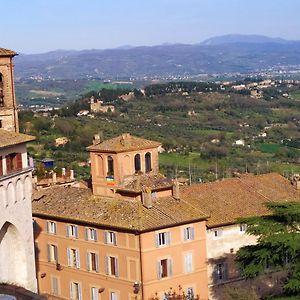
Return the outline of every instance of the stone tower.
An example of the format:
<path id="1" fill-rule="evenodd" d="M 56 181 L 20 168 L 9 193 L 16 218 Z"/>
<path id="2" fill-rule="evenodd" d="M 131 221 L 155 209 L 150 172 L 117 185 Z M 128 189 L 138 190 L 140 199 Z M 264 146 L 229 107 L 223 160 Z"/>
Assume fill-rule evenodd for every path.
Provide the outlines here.
<path id="1" fill-rule="evenodd" d="M 13 51 L 2 48 L 0 48 L 0 128 L 11 131 L 17 132 L 19 131 L 18 120 L 18 115 L 15 97 L 14 81 L 13 68 L 13 64 L 12 59 L 17 53 Z"/>

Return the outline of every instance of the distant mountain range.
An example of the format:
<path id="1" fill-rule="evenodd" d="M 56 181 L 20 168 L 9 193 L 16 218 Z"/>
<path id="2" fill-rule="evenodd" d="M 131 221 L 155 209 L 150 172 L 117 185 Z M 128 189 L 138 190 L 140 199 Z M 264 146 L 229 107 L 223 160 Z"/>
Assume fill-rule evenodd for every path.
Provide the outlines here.
<path id="1" fill-rule="evenodd" d="M 150 77 L 163 77 L 181 75 L 214 74 L 231 73 L 235 72 L 246 73 L 281 65 L 300 65 L 300 41 L 291 41 L 278 38 L 273 38 L 257 35 L 226 35 L 208 39 L 200 43 L 191 45 L 183 44 L 167 44 L 155 46 L 145 46 L 137 47 L 125 46 L 114 49 L 98 50 L 84 50 L 80 51 L 70 50 L 59 50 L 41 54 L 20 55 L 15 58 L 16 76 L 24 78 L 40 75 L 44 77 L 51 77 L 67 79 L 76 79 L 90 77 L 107 78 Z"/>

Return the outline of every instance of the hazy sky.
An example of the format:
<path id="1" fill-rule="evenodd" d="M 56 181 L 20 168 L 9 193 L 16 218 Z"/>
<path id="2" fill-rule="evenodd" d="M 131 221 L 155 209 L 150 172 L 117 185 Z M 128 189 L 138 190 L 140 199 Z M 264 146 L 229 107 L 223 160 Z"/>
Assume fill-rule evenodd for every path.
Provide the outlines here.
<path id="1" fill-rule="evenodd" d="M 1 15 L 0 19 L 1 31 L 1 40 L 0 47 L 10 48 L 22 53 L 36 53 L 59 49 L 96 49 L 111 48 L 126 45 L 153 45 L 165 43 L 196 43 L 213 36 L 232 33 L 251 34 L 259 34 L 290 39 L 300 39 L 300 20 L 299 16 L 300 6 L 300 0 L 179 0 L 24 0 L 2 0 L 1 5 Z"/>

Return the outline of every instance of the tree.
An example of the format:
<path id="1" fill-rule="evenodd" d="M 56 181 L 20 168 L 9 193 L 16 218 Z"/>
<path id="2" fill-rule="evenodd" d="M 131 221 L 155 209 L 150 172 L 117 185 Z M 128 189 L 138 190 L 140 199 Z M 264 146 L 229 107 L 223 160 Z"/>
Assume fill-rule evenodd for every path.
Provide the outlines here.
<path id="1" fill-rule="evenodd" d="M 247 224 L 247 233 L 253 235 L 257 236 L 257 244 L 243 247 L 237 252 L 237 262 L 243 275 L 247 278 L 252 278 L 264 273 L 267 268 L 273 270 L 287 270 L 287 278 L 283 286 L 284 291 L 288 295 L 300 294 L 300 203 L 292 202 L 285 203 L 270 203 L 266 204 L 272 213 L 271 215 L 258 217 L 253 217 L 239 220 L 238 222 Z"/>
<path id="2" fill-rule="evenodd" d="M 170 288 L 166 293 L 165 291 L 164 298 L 166 300 L 198 300 L 200 299 L 198 295 L 194 295 L 193 291 L 192 290 L 184 291 L 183 290 L 180 284 L 178 287 L 178 292 L 177 292 L 172 288 Z M 158 300 L 160 299 L 156 293 L 155 297 L 154 297 L 149 300 Z"/>

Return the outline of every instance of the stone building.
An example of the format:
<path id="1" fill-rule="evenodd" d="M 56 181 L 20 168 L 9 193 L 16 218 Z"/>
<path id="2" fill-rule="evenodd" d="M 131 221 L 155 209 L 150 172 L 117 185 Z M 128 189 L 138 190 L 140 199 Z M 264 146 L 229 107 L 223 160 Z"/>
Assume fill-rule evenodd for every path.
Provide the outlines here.
<path id="1" fill-rule="evenodd" d="M 186 186 L 181 189 L 181 198 L 210 216 L 207 221 L 206 226 L 206 243 L 208 267 L 209 299 L 221 299 L 224 292 L 224 287 L 239 286 L 246 287 L 249 282 L 246 285 L 242 279 L 234 261 L 236 253 L 241 246 L 256 244 L 256 237 L 246 234 L 246 226 L 243 224 L 238 224 L 236 220 L 241 217 L 245 217 L 266 215 L 270 213 L 264 204 L 267 202 L 300 201 L 300 190 L 287 179 L 276 173 L 257 175 L 248 174 L 242 175 L 238 178 L 232 178 L 214 182 L 201 184 L 194 184 L 190 186 Z M 255 282 L 255 288 L 257 288 L 257 293 L 262 296 L 271 291 L 266 288 L 266 283 Z M 274 290 L 274 281 L 272 284 L 272 278 L 268 276 L 269 286 Z"/>
<path id="2" fill-rule="evenodd" d="M 205 226 L 206 216 L 199 210 L 179 199 L 178 186 L 159 174 L 157 149 L 161 144 L 125 134 L 118 137 L 102 142 L 97 139 L 95 144 L 88 148 L 91 153 L 91 170 L 93 181 L 93 190 L 70 187 L 53 187 L 35 192 L 33 198 L 33 214 L 36 226 L 35 234 L 37 251 L 37 276 L 41 293 L 53 295 L 62 299 L 69 299 L 148 300 L 156 296 L 162 299 L 167 299 L 164 295 L 170 288 L 191 295 L 199 295 L 201 300 L 208 299 L 205 236 Z"/>
<path id="3" fill-rule="evenodd" d="M 17 109 L 14 94 L 13 74 L 12 57 L 17 54 L 12 51 L 4 49 L 0 49 L 0 123 L 2 128 L 0 130 L 0 239 L 0 281 L 3 283 L 8 283 L 20 286 L 33 291 L 37 290 L 35 271 L 35 263 L 33 237 L 31 204 L 32 188 L 32 167 L 28 165 L 26 143 L 33 140 L 34 137 L 18 133 L 18 127 Z"/>
<path id="4" fill-rule="evenodd" d="M 0 48 L 0 128 L 8 130 L 17 132 L 19 131 L 17 109 L 15 97 L 14 81 L 13 68 L 13 63 L 12 61 L 13 57 L 17 55 L 15 52 L 7 49 Z"/>

